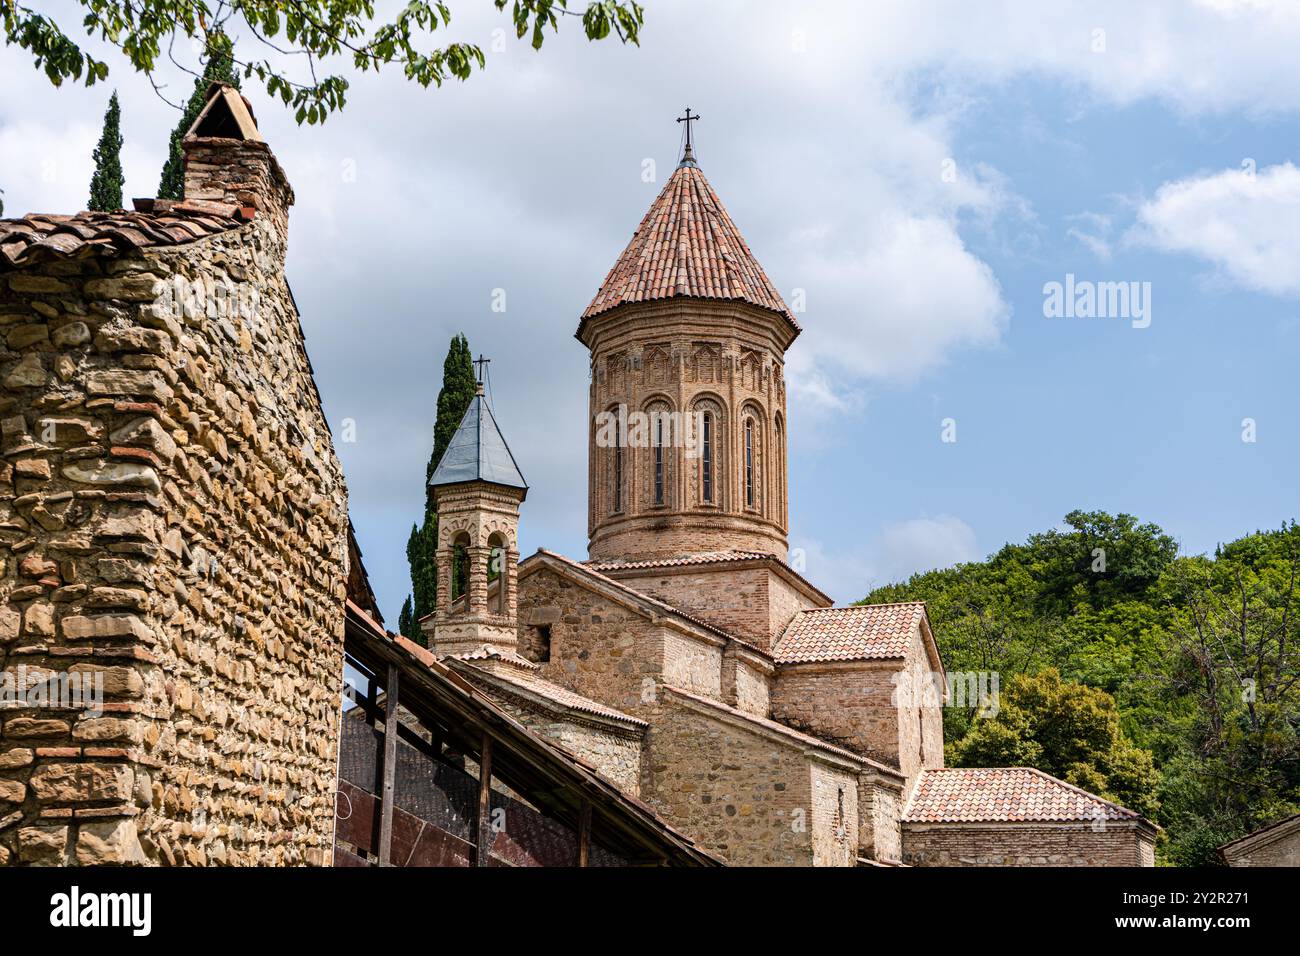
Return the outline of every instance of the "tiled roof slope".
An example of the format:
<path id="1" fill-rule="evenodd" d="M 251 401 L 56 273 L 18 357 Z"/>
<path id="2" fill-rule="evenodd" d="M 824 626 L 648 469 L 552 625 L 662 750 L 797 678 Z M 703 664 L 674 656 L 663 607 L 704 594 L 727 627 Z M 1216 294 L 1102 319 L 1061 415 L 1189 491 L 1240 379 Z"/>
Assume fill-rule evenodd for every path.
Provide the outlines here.
<path id="1" fill-rule="evenodd" d="M 764 560 L 775 556 L 767 552 L 740 550 L 721 550 L 723 551 L 700 552 L 673 558 L 635 561 L 621 561 L 587 562 L 588 567 L 601 572 L 637 569 L 646 569 L 741 561 Z"/>
<path id="2" fill-rule="evenodd" d="M 111 256 L 141 248 L 175 246 L 240 227 L 252 217 L 253 210 L 227 204 L 155 200 L 143 203 L 148 211 L 81 212 L 74 215 L 29 214 L 21 218 L 0 220 L 0 271 L 22 268 L 49 258 L 81 258 L 94 255 Z"/>
<path id="3" fill-rule="evenodd" d="M 1103 799 L 1036 769 L 1035 768 L 951 768 L 923 770 L 902 816 L 903 822 L 1022 822 L 1045 821 L 1061 822 L 1108 821 L 1136 821 L 1144 819 L 1135 812 Z"/>
<path id="4" fill-rule="evenodd" d="M 867 605 L 838 608 L 807 609 L 796 615 L 774 648 L 773 656 L 777 663 L 821 662 L 905 658 L 912 631 L 924 613 L 925 605 L 919 601 L 911 603 Z"/>
<path id="5" fill-rule="evenodd" d="M 766 275 L 701 171 L 694 165 L 679 165 L 645 216 L 582 317 L 584 321 L 621 305 L 680 297 L 740 301 L 781 314 L 796 330 L 798 325 L 781 296 Z"/>
<path id="6" fill-rule="evenodd" d="M 648 726 L 647 722 L 599 702 L 583 696 L 541 677 L 532 671 L 521 668 L 480 671 L 475 668 L 471 679 L 485 675 L 530 692 L 569 709 L 621 721 L 639 727 Z M 467 657 L 457 660 L 471 660 Z"/>

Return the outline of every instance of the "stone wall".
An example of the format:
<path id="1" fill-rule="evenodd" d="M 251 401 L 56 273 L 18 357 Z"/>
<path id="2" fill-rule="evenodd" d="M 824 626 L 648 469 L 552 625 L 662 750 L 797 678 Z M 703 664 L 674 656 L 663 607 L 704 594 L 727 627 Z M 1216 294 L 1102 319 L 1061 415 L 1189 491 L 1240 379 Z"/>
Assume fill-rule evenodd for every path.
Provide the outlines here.
<path id="1" fill-rule="evenodd" d="M 481 687 L 501 707 L 538 735 L 555 743 L 593 765 L 596 770 L 631 796 L 640 796 L 641 766 L 643 732 L 631 733 L 595 716 L 557 713 L 553 707 L 543 705 L 496 682 L 485 681 L 471 666 L 457 670 Z"/>
<path id="2" fill-rule="evenodd" d="M 657 569 L 610 569 L 606 573 L 633 588 L 692 614 L 720 629 L 769 651 L 798 611 L 828 605 L 829 601 L 796 588 L 775 570 L 760 563 L 751 561 L 707 565 L 687 570 L 679 568 Z"/>
<path id="3" fill-rule="evenodd" d="M 772 717 L 897 769 L 911 781 L 921 768 L 943 767 L 942 713 L 937 695 L 932 701 L 906 692 L 908 688 L 922 689 L 929 670 L 920 640 L 914 641 L 906 660 L 779 664 L 772 696 Z M 900 673 L 907 675 L 903 681 L 897 678 Z"/>
<path id="4" fill-rule="evenodd" d="M 797 748 L 779 745 L 738 725 L 711 717 L 681 703 L 668 694 L 648 734 L 641 795 L 670 823 L 700 844 L 737 866 L 811 865 L 813 855 L 810 761 Z"/>
<path id="5" fill-rule="evenodd" d="M 855 774 L 813 762 L 811 766 L 811 807 L 812 863 L 816 866 L 855 866 L 859 843 L 858 779 Z"/>
<path id="6" fill-rule="evenodd" d="M 1266 831 L 1253 838 L 1246 839 L 1237 844 L 1231 844 L 1223 849 L 1223 856 L 1226 863 L 1233 867 L 1300 867 L 1300 828 L 1295 820 L 1279 827 L 1274 834 Z"/>
<path id="7" fill-rule="evenodd" d="M 332 835 L 346 556 L 346 496 L 282 269 L 284 247 L 275 216 L 260 214 L 247 226 L 185 246 L 111 259 L 82 258 L 0 276 L 0 374 L 4 459 L 0 469 L 0 665 L 9 676 L 24 667 L 28 683 L 58 673 L 100 672 L 106 699 L 103 716 L 49 707 L 4 710 L 0 732 L 0 863 L 324 864 Z"/>
<path id="8" fill-rule="evenodd" d="M 900 817 L 903 798 L 903 781 L 888 779 L 883 776 L 863 773 L 859 777 L 858 801 L 859 819 L 859 853 L 866 858 L 881 861 L 900 861 L 903 853 Z"/>
<path id="9" fill-rule="evenodd" d="M 1109 823 L 1104 830 L 1095 829 L 1091 823 L 1065 824 L 1004 823 L 1000 824 L 955 823 L 923 824 L 903 822 L 903 861 L 915 866 L 1154 866 L 1154 831 L 1148 825 Z"/>

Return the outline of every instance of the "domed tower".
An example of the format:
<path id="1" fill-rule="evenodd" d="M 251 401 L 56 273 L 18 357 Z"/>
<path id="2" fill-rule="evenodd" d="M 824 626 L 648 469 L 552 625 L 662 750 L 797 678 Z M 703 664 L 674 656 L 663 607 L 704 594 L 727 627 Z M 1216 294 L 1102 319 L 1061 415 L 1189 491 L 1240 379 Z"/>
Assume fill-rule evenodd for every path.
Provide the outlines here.
<path id="1" fill-rule="evenodd" d="M 475 395 L 428 483 L 438 515 L 438 545 L 435 555 L 437 602 L 433 620 L 424 624 L 431 651 L 440 656 L 470 653 L 486 644 L 507 652 L 517 645 L 517 535 L 520 505 L 527 495 L 527 485 L 485 399 L 481 378 Z"/>
<path id="2" fill-rule="evenodd" d="M 756 259 L 694 159 L 688 123 L 687 145 L 683 157 L 582 317 L 576 336 L 591 352 L 589 459 L 589 557 L 597 562 L 655 560 L 716 551 L 764 552 L 785 559 L 787 548 L 787 452 L 784 354 L 800 331 L 794 317 Z"/>

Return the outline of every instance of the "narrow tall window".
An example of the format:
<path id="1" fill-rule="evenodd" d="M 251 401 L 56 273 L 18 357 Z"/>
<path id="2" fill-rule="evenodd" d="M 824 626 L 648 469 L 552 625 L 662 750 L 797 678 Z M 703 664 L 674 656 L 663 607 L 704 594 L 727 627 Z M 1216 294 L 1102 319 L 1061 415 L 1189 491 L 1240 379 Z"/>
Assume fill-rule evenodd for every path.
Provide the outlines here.
<path id="1" fill-rule="evenodd" d="M 702 417 L 702 481 L 701 486 L 702 500 L 707 503 L 713 503 L 713 415 L 709 412 L 705 412 Z"/>
<path id="2" fill-rule="evenodd" d="M 748 419 L 745 424 L 744 438 L 745 470 L 745 490 L 747 506 L 754 507 L 755 499 L 753 447 L 753 419 Z"/>
<path id="3" fill-rule="evenodd" d="M 654 441 L 654 500 L 656 505 L 664 505 L 664 467 L 663 444 L 663 416 L 656 413 L 654 421 L 655 436 Z"/>
<path id="4" fill-rule="evenodd" d="M 617 513 L 623 510 L 622 494 L 623 480 L 623 452 L 622 445 L 616 442 L 613 451 L 613 511 Z"/>

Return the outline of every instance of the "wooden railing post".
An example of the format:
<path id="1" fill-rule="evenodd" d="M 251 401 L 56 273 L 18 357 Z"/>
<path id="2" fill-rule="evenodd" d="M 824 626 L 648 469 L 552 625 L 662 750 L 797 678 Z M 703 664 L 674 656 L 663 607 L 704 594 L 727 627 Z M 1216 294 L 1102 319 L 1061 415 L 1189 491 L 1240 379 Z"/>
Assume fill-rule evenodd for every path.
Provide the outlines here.
<path id="1" fill-rule="evenodd" d="M 479 770 L 479 795 L 477 827 L 476 866 L 484 867 L 488 865 L 489 848 L 492 841 L 490 837 L 491 823 L 491 805 L 490 801 L 491 789 L 492 739 L 485 730 L 482 736 Z"/>
<path id="2" fill-rule="evenodd" d="M 379 863 L 380 867 L 391 865 L 391 851 L 395 786 L 395 772 L 397 759 L 399 688 L 399 668 L 394 664 L 389 664 L 387 680 L 383 762 L 383 778 L 381 800 L 381 820 L 379 842 Z"/>
<path id="3" fill-rule="evenodd" d="M 580 810 L 578 855 L 578 867 L 585 867 L 589 866 L 589 861 L 591 830 L 592 806 L 590 799 L 583 798 Z"/>

